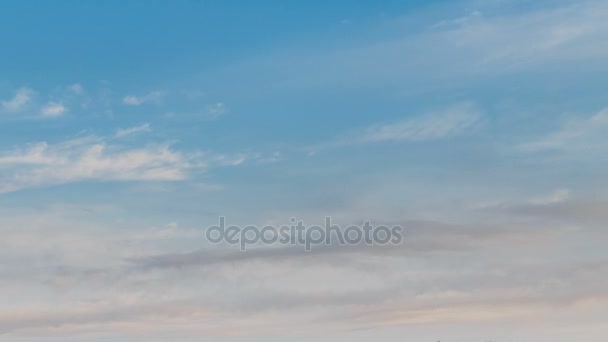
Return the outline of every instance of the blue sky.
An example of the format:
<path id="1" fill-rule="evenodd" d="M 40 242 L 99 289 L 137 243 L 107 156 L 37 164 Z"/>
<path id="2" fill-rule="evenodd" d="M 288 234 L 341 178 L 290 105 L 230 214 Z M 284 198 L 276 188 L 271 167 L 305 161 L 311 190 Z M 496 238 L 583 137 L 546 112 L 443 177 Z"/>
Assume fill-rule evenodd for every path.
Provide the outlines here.
<path id="1" fill-rule="evenodd" d="M 603 341 L 607 330 L 600 318 L 607 314 L 606 195 L 608 104 L 606 3 L 602 1 L 467 0 L 463 1 L 297 1 L 233 2 L 207 1 L 3 2 L 0 6 L 0 225 L 0 337 L 26 341 L 191 341 L 209 338 L 225 341 L 366 341 L 373 337 L 384 340 L 501 341 Z M 221 216 L 236 224 L 284 224 L 293 216 L 314 225 L 329 215 L 342 226 L 367 221 L 405 225 L 409 236 L 400 248 L 343 249 L 305 254 L 287 249 L 246 252 L 205 244 L 204 230 Z"/>

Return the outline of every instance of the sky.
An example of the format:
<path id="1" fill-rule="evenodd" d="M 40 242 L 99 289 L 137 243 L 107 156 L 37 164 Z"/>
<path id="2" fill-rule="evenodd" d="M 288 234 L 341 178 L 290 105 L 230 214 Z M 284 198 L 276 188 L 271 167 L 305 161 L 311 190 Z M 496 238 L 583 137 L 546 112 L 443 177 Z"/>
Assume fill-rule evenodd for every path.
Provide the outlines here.
<path id="1" fill-rule="evenodd" d="M 608 157 L 608 2 L 595 0 L 317 1 L 81 1 L 43 2 L 7 0 L 0 7 L 0 341 L 122 342 L 153 341 L 384 341 L 605 342 L 608 307 L 608 230 Z M 367 221 L 405 227 L 404 243 L 394 246 L 329 246 L 304 253 L 296 247 L 259 246 L 243 253 L 233 246 L 209 244 L 204 232 L 222 216 L 235 225 L 288 224 L 291 217 L 316 225 L 329 216 L 342 227 Z"/>

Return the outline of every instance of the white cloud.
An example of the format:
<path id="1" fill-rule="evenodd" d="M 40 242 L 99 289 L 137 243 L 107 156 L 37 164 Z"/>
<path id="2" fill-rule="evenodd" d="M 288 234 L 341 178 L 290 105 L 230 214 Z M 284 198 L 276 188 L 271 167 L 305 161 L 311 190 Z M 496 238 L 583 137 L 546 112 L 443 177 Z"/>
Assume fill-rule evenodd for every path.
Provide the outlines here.
<path id="1" fill-rule="evenodd" d="M 93 136 L 88 136 L 53 144 L 42 142 L 9 151 L 0 152 L 0 193 L 14 192 L 20 189 L 85 181 L 178 181 L 187 179 L 191 170 L 205 171 L 209 166 L 236 166 L 242 164 L 248 157 L 243 154 L 228 155 L 196 151 L 186 153 L 174 150 L 167 144 L 148 144 L 142 147 L 130 147 L 117 144 L 111 139 Z M 149 124 L 139 126 L 117 132 L 114 138 L 149 130 Z"/>
<path id="2" fill-rule="evenodd" d="M 6 100 L 1 101 L 0 104 L 3 111 L 8 112 L 18 112 L 23 110 L 31 102 L 34 95 L 34 91 L 29 88 L 24 87 L 19 89 L 18 89 L 15 95 L 12 99 Z"/>
<path id="3" fill-rule="evenodd" d="M 84 180 L 113 180 L 117 181 L 138 180 L 149 180 L 172 181 L 185 179 L 188 170 L 194 168 L 205 168 L 206 164 L 202 162 L 197 154 L 188 155 L 172 150 L 168 145 L 151 145 L 139 148 L 127 148 L 110 144 L 103 139 L 94 137 L 86 137 L 52 145 L 45 142 L 32 145 L 25 149 L 14 151 L 0 155 L 0 165 L 2 169 L 0 176 L 0 192 L 9 192 L 28 187 L 67 183 Z"/>
<path id="4" fill-rule="evenodd" d="M 164 94 L 159 91 L 154 91 L 142 96 L 137 96 L 131 95 L 123 97 L 123 104 L 133 106 L 138 106 L 143 104 L 152 102 L 153 103 L 157 103 L 161 101 Z"/>
<path id="5" fill-rule="evenodd" d="M 68 111 L 68 108 L 63 105 L 64 104 L 60 102 L 56 102 L 50 101 L 52 102 L 48 102 L 41 110 L 41 113 L 43 117 L 47 117 L 52 118 L 61 116 Z"/>
<path id="6" fill-rule="evenodd" d="M 115 138 L 119 138 L 130 135 L 140 133 L 150 132 L 151 128 L 149 123 L 146 123 L 141 125 L 125 129 L 119 129 L 116 131 Z"/>

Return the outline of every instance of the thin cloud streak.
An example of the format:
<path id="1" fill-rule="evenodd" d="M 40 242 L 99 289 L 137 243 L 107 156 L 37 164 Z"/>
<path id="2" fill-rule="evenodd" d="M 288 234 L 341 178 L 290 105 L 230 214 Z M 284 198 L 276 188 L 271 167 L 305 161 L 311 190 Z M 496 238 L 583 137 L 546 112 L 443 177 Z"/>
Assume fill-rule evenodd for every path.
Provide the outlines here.
<path id="1" fill-rule="evenodd" d="M 482 119 L 481 111 L 472 104 L 467 103 L 454 105 L 437 111 L 415 116 L 411 116 L 397 122 L 385 124 L 376 124 L 364 129 L 351 132 L 331 141 L 314 146 L 309 149 L 309 154 L 313 154 L 320 150 L 358 145 L 387 142 L 400 143 L 423 143 L 453 138 L 475 129 Z"/>

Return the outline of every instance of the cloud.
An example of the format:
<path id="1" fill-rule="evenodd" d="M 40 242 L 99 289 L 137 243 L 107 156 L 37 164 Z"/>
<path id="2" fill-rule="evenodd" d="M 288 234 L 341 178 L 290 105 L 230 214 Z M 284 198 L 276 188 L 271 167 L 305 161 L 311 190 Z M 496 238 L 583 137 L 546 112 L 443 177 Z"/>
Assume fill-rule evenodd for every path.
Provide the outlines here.
<path id="1" fill-rule="evenodd" d="M 519 145 L 517 146 L 518 150 L 526 152 L 560 151 L 564 152 L 569 151 L 591 151 L 608 147 L 606 144 L 608 141 L 605 134 L 606 128 L 608 128 L 608 108 L 604 108 L 590 117 L 578 117 L 572 118 L 563 124 L 561 128 L 542 137 Z"/>
<path id="2" fill-rule="evenodd" d="M 233 90 L 258 89 L 260 84 L 264 84 L 264 95 L 271 99 L 279 94 L 338 89 L 363 89 L 380 91 L 398 88 L 405 94 L 416 96 L 443 89 L 463 89 L 479 86 L 481 80 L 492 81 L 509 74 L 524 83 L 532 81 L 531 75 L 545 75 L 558 69 L 580 75 L 582 71 L 601 72 L 605 69 L 608 52 L 605 37 L 608 33 L 608 26 L 604 19 L 608 11 L 606 2 L 591 0 L 572 4 L 562 1 L 517 10 L 505 1 L 475 2 L 459 2 L 452 7 L 455 11 L 421 12 L 418 20 L 413 20 L 409 14 L 384 21 L 375 27 L 373 38 L 351 43 L 333 44 L 335 48 L 309 46 L 305 49 L 291 49 L 277 50 L 273 55 L 249 59 L 218 71 L 211 84 Z M 239 84 L 228 82 L 222 83 L 222 79 L 238 78 Z M 285 77 L 285 70 L 290 70 L 289 77 Z"/>
<path id="3" fill-rule="evenodd" d="M 472 129 L 480 122 L 482 115 L 480 111 L 472 104 L 459 104 L 436 111 L 412 117 L 408 117 L 396 122 L 384 124 L 375 124 L 365 129 L 353 131 L 333 141 L 318 145 L 312 148 L 309 152 L 309 156 L 315 155 L 316 150 L 354 145 L 387 142 L 424 142 L 433 141 L 451 138 L 464 133 L 468 130 Z"/>
<path id="4" fill-rule="evenodd" d="M 217 118 L 227 113 L 227 109 L 225 105 L 221 102 L 217 102 L 217 103 L 207 106 L 207 114 L 208 118 L 212 120 Z"/>
<path id="5" fill-rule="evenodd" d="M 258 248 L 245 253 L 222 246 L 205 245 L 203 231 L 198 226 L 174 225 L 163 219 L 153 227 L 146 225 L 93 223 L 97 213 L 119 218 L 118 208 L 54 207 L 21 212 L 0 207 L 0 224 L 4 227 L 0 260 L 18 260 L 17 264 L 6 261 L 0 291 L 16 299 L 0 312 L 0 330 L 9 338 L 56 335 L 91 336 L 109 332 L 135 341 L 146 340 L 157 334 L 177 334 L 184 339 L 214 336 L 221 339 L 236 332 L 250 338 L 259 334 L 280 340 L 286 331 L 361 332 L 361 328 L 374 328 L 375 333 L 388 326 L 398 329 L 435 329 L 439 324 L 482 325 L 520 323 L 542 314 L 546 319 L 565 312 L 580 315 L 593 309 L 605 307 L 608 264 L 603 257 L 559 260 L 566 249 L 560 244 L 542 245 L 555 238 L 553 226 L 540 229 L 523 225 L 494 227 L 457 225 L 435 222 L 401 222 L 409 229 L 405 245 L 388 248 L 379 246 L 330 246 L 309 252 L 296 248 Z M 186 253 L 183 241 L 188 241 L 199 251 Z M 564 236 L 565 243 L 580 235 Z"/>
<path id="6" fill-rule="evenodd" d="M 133 106 L 138 106 L 147 103 L 157 103 L 161 101 L 164 95 L 161 91 L 154 91 L 142 96 L 137 96 L 131 95 L 123 97 L 123 104 Z"/>
<path id="7" fill-rule="evenodd" d="M 570 191 L 566 189 L 558 189 L 551 194 L 551 195 L 544 197 L 537 198 L 530 200 L 530 203 L 536 205 L 548 205 L 560 203 L 567 201 L 570 197 Z"/>
<path id="8" fill-rule="evenodd" d="M 483 225 L 462 225 L 431 221 L 411 221 L 406 221 L 386 223 L 387 226 L 398 225 L 405 228 L 406 238 L 401 245 L 369 245 L 362 242 L 355 245 L 318 245 L 307 251 L 301 246 L 252 246 L 244 253 L 235 246 L 223 246 L 224 248 L 210 248 L 188 252 L 170 253 L 135 258 L 127 260 L 137 268 L 150 269 L 163 268 L 208 267 L 219 264 L 251 263 L 261 261 L 280 263 L 314 261 L 313 259 L 325 260 L 336 258 L 347 264 L 349 259 L 356 259 L 363 256 L 372 257 L 403 257 L 401 258 L 477 253 L 481 253 L 484 249 L 499 245 L 508 245 L 512 248 L 521 247 L 521 245 L 537 243 L 559 232 L 554 228 L 513 227 L 508 225 L 489 224 Z"/>
<path id="9" fill-rule="evenodd" d="M 84 87 L 81 85 L 77 83 L 76 83 L 67 87 L 68 91 L 69 91 L 76 95 L 82 95 L 84 92 Z"/>
<path id="10" fill-rule="evenodd" d="M 137 126 L 125 129 L 118 129 L 115 134 L 115 138 L 119 138 L 139 133 L 151 132 L 150 124 L 148 123 L 144 123 L 144 124 Z"/>
<path id="11" fill-rule="evenodd" d="M 123 103 L 129 105 L 137 106 L 143 103 L 144 102 L 142 99 L 135 96 L 127 96 L 123 98 Z"/>
<path id="12" fill-rule="evenodd" d="M 167 145 L 150 145 L 138 148 L 131 148 L 112 144 L 105 139 L 91 136 L 51 145 L 45 142 L 34 144 L 26 148 L 0 154 L 0 192 L 10 192 L 25 188 L 73 182 L 87 180 L 105 180 L 118 181 L 141 180 L 173 181 L 185 179 L 189 169 L 203 169 L 207 166 L 200 158 L 198 154 L 184 154 L 173 150 Z"/>
<path id="13" fill-rule="evenodd" d="M 500 203 L 489 206 L 483 209 L 503 213 L 512 217 L 529 218 L 537 218 L 552 222 L 573 224 L 582 229 L 595 229 L 592 227 L 598 227 L 603 231 L 605 224 L 608 220 L 608 214 L 605 209 L 608 205 L 608 201 L 605 197 L 597 196 L 572 196 L 568 190 L 560 189 L 546 197 L 536 198 L 523 202 L 510 202 Z"/>
<path id="14" fill-rule="evenodd" d="M 5 311 L 0 311 L 0 334 L 5 334 L 24 331 L 42 331 L 47 336 L 57 333 L 68 333 L 83 332 L 82 329 L 88 329 L 92 326 L 99 328 L 105 327 L 110 330 L 114 323 L 117 329 L 121 322 L 130 321 L 134 323 L 139 321 L 142 327 L 145 326 L 144 321 L 151 320 L 161 322 L 163 316 L 181 317 L 182 315 L 193 317 L 204 317 L 208 314 L 194 303 L 158 301 L 150 305 L 139 301 L 128 303 L 120 303 L 120 297 L 116 297 L 114 303 L 98 303 L 66 308 L 48 308 L 42 311 L 26 310 L 17 315 L 11 315 Z"/>
<path id="15" fill-rule="evenodd" d="M 234 155 L 195 151 L 187 153 L 176 151 L 168 144 L 148 144 L 142 147 L 132 147 L 118 144 L 112 139 L 92 135 L 53 144 L 40 142 L 10 151 L 0 151 L 0 194 L 27 188 L 61 184 L 84 181 L 178 181 L 187 179 L 190 171 L 204 171 L 210 166 L 236 166 L 242 164 L 247 158 L 246 154 L 239 153 Z M 140 132 L 150 131 L 148 123 L 128 129 L 118 131 L 112 138 L 119 138 Z"/>
<path id="16" fill-rule="evenodd" d="M 61 116 L 68 111 L 68 110 L 69 109 L 62 104 L 64 103 L 51 101 L 46 104 L 41 110 L 41 116 L 49 118 L 53 118 Z"/>
<path id="17" fill-rule="evenodd" d="M 528 314 L 552 314 L 556 307 L 585 311 L 580 306 L 585 300 L 606 300 L 603 290 L 606 284 L 607 264 L 604 259 L 560 262 L 548 259 L 533 262 L 543 250 L 510 243 L 508 228 L 495 235 L 485 227 L 473 229 L 433 223 L 419 223 L 420 236 L 414 236 L 415 242 L 401 248 L 328 248 L 309 253 L 296 249 L 253 249 L 245 253 L 213 246 L 194 253 L 180 253 L 174 237 L 177 233 L 190 240 L 202 239 L 203 232 L 185 234 L 180 226 L 159 226 L 157 231 L 137 235 L 122 229 L 97 227 L 103 234 L 86 236 L 92 229 L 84 229 L 62 236 L 64 250 L 50 249 L 63 257 L 46 259 L 46 267 L 37 267 L 34 279 L 16 279 L 22 283 L 40 282 L 59 297 L 57 307 L 51 308 L 45 303 L 19 307 L 21 315 L 16 316 L 8 309 L 0 313 L 0 324 L 7 333 L 27 334 L 52 331 L 79 333 L 79 329 L 89 328 L 89 334 L 103 331 L 130 334 L 129 327 L 136 325 L 140 334 L 177 331 L 189 336 L 207 336 L 211 327 L 233 327 L 245 334 L 255 334 L 262 325 L 270 335 L 281 333 L 275 321 L 279 316 L 287 326 L 301 329 L 356 330 L 365 327 L 397 326 L 405 323 L 410 328 L 427 323 L 503 322 L 507 320 L 528 319 Z M 66 262 L 67 251 L 82 250 L 82 244 L 93 246 L 91 251 L 100 251 L 98 263 L 104 256 L 113 261 L 126 255 L 129 263 L 112 262 L 112 267 L 96 271 L 71 267 Z M 140 247 L 148 245 L 153 234 L 154 241 L 177 252 L 156 255 Z M 444 254 L 432 254 L 423 247 L 411 250 L 427 238 L 442 240 L 437 246 Z M 471 239 L 479 246 L 472 251 L 452 246 L 456 242 L 470 247 Z M 85 289 L 89 299 L 83 306 L 78 289 Z M 514 231 L 528 238 L 531 231 L 522 228 Z M 48 218 L 45 214 L 42 229 L 48 230 Z M 520 253 L 515 260 L 511 254 L 503 255 L 505 251 Z M 55 241 L 57 232 L 53 230 L 50 241 Z M 224 295 L 228 286 L 232 296 Z M 197 325 L 197 330 L 182 329 Z M 113 283 L 111 289 L 102 284 Z M 256 321 L 253 327 L 246 322 Z M 227 330 L 215 334 L 225 335 Z M 9 235 L 9 241 L 17 238 Z"/>
<path id="18" fill-rule="evenodd" d="M 408 118 L 398 122 L 390 124 L 372 126 L 364 131 L 358 139 L 361 142 L 402 141 L 416 142 L 417 141 L 430 141 L 448 138 L 462 133 L 476 124 L 482 115 L 471 105 L 459 105 L 425 115 L 413 118 Z"/>
<path id="19" fill-rule="evenodd" d="M 384 160 L 402 160 L 408 165 L 386 165 L 354 174 L 342 170 L 353 169 L 352 159 L 333 159 L 323 165 L 312 160 L 306 166 L 289 157 L 289 164 L 240 174 L 222 175 L 223 193 L 209 193 L 196 176 L 215 165 L 238 165 L 252 156 L 243 154 L 228 156 L 182 150 L 171 144 L 140 144 L 134 139 L 116 139 L 151 130 L 148 124 L 122 128 L 107 137 L 88 136 L 59 142 L 51 141 L 0 149 L 0 191 L 6 191 L 83 181 L 155 181 L 137 186 L 167 188 L 164 192 L 121 191 L 111 199 L 86 192 L 99 189 L 79 188 L 65 196 L 39 193 L 1 196 L 0 291 L 6 299 L 0 311 L 0 335 L 10 340 L 123 339 L 131 341 L 176 340 L 288 340 L 295 335 L 304 340 L 358 341 L 369 340 L 445 340 L 472 341 L 488 335 L 501 340 L 573 341 L 605 341 L 608 277 L 608 262 L 605 251 L 608 201 L 603 196 L 603 164 L 570 163 L 568 168 L 552 169 L 545 179 L 504 155 L 477 155 L 475 150 L 466 159 L 436 154 L 427 159 L 425 142 L 447 141 L 441 147 L 452 147 L 452 139 L 471 134 L 483 120 L 482 112 L 473 105 L 457 105 L 430 112 L 410 113 L 392 122 L 380 122 L 348 132 L 323 147 L 394 144 L 424 154 L 425 160 L 406 158 L 410 155 L 378 155 Z M 392 44 L 379 44 L 302 62 L 295 66 L 278 64 L 277 80 L 285 80 L 285 70 L 294 70 L 294 83 L 308 83 L 317 88 L 330 83 L 356 87 L 408 81 L 425 88 L 423 77 L 443 86 L 469 90 L 465 77 L 527 67 L 547 61 L 585 60 L 585 56 L 605 57 L 605 39 L 587 39 L 594 28 L 606 25 L 591 19 L 591 30 L 585 27 L 586 19 L 605 16 L 605 11 L 592 12 L 587 2 L 550 13 L 507 17 L 482 14 L 440 25 L 435 31 Z M 337 206 L 348 223 L 363 218 L 403 224 L 408 232 L 403 245 L 387 248 L 371 246 L 326 246 L 307 253 L 295 248 L 253 248 L 247 252 L 205 244 L 203 222 L 220 211 L 240 217 L 241 222 L 273 212 L 277 217 L 290 218 L 281 208 L 319 218 Z M 605 151 L 606 115 L 600 113 L 570 119 L 555 130 L 532 138 L 523 149 L 529 151 Z M 470 211 L 461 204 L 479 196 L 519 196 L 545 186 L 556 191 Z M 197 117 L 226 108 L 201 105 Z M 499 97 L 509 97 L 509 87 L 501 84 Z M 74 201 L 75 207 L 47 203 L 51 201 Z M 601 177 L 580 179 L 591 168 Z M 100 201 L 104 208 L 91 208 L 82 203 Z M 598 199 L 580 195 L 584 190 L 597 193 Z M 194 183 L 155 183 L 192 179 Z M 270 81 L 266 85 L 283 87 L 285 83 Z M 502 134 L 520 136 L 504 127 Z M 449 73 L 457 82 L 443 82 Z M 137 96 L 132 105 L 146 103 Z M 600 152 L 588 160 L 602 160 Z M 278 154 L 268 156 L 269 161 L 282 157 Z M 293 190 L 297 180 L 305 186 Z M 573 191 L 558 189 L 563 184 Z"/>
<path id="20" fill-rule="evenodd" d="M 192 119 L 213 120 L 217 119 L 222 116 L 229 112 L 229 110 L 224 103 L 220 102 L 215 102 L 217 103 L 207 105 L 204 109 L 200 111 L 184 112 L 166 112 L 165 115 L 166 118 L 175 119 Z"/>
<path id="21" fill-rule="evenodd" d="M 173 151 L 165 145 L 131 149 L 126 149 L 111 145 L 102 141 L 72 141 L 56 145 L 41 143 L 33 146 L 29 149 L 0 157 L 0 166 L 7 167 L 12 166 L 13 174 L 3 176 L 0 181 L 0 192 L 9 192 L 28 187 L 67 183 L 85 180 L 112 180 L 116 181 L 139 180 L 149 180 L 172 181 L 185 179 L 187 170 L 195 167 L 204 169 L 205 163 L 195 162 L 190 158 L 178 152 Z M 22 166 L 31 166 L 26 168 Z"/>
<path id="22" fill-rule="evenodd" d="M 15 95 L 12 99 L 0 101 L 0 106 L 4 112 L 17 112 L 21 111 L 26 108 L 27 105 L 30 104 L 34 95 L 35 94 L 33 90 L 29 88 L 25 87 L 18 89 Z"/>
<path id="23" fill-rule="evenodd" d="M 213 160 L 220 165 L 231 166 L 235 166 L 243 164 L 248 158 L 249 157 L 245 154 L 240 153 L 242 154 L 230 155 L 219 155 L 214 157 Z"/>

